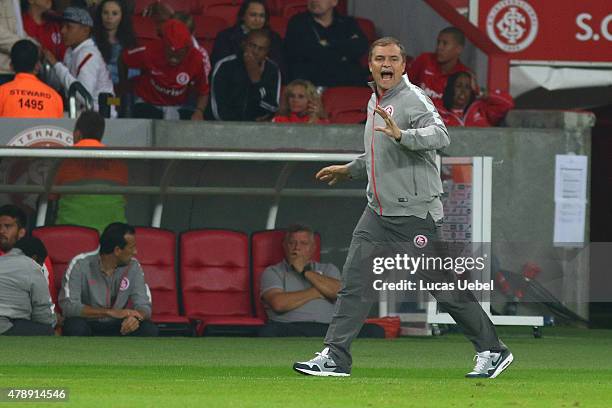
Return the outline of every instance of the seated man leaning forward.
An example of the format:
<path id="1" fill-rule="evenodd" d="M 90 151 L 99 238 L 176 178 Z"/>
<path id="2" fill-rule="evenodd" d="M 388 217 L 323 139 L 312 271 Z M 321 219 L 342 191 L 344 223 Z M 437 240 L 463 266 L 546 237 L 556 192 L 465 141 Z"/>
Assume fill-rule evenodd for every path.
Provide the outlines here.
<path id="1" fill-rule="evenodd" d="M 267 324 L 261 329 L 259 335 L 263 337 L 285 337 L 292 336 L 323 337 L 332 318 L 337 294 L 341 287 L 339 271 L 334 265 L 314 262 L 312 258 L 316 247 L 314 233 L 310 227 L 302 225 L 293 225 L 288 228 L 283 243 L 285 258 L 282 262 L 265 269 L 261 277 L 261 296 L 269 319 Z M 366 324 L 360 333 L 360 337 L 384 337 L 384 331 L 377 326 Z"/>
<path id="2" fill-rule="evenodd" d="M 5 256 L 0 257 L 0 335 L 26 336 L 45 335 L 52 335 L 56 319 L 54 312 L 54 306 L 51 299 L 47 282 L 40 270 L 47 255 L 46 249 L 39 239 L 31 237 L 22 237 Z"/>
<path id="3" fill-rule="evenodd" d="M 88 336 L 95 335 L 106 336 L 121 335 L 144 336 L 156 336 L 159 330 L 150 320 L 152 307 L 148 288 L 145 282 L 144 273 L 139 263 L 133 256 L 137 253 L 134 227 L 123 223 L 112 223 L 105 228 L 100 238 L 100 246 L 98 251 L 77 255 L 70 263 L 64 275 L 59 300 L 60 305 L 66 318 L 64 325 L 63 334 L 69 336 Z"/>

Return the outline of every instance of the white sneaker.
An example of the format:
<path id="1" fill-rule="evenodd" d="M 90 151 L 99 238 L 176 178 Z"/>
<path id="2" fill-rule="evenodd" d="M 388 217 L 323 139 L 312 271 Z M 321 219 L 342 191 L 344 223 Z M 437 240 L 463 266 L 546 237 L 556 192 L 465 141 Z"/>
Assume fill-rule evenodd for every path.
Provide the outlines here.
<path id="1" fill-rule="evenodd" d="M 470 373 L 466 374 L 466 378 L 495 378 L 505 370 L 513 361 L 513 355 L 507 348 L 506 350 L 499 352 L 484 351 L 476 354 L 475 358 L 476 362 L 474 369 Z"/>
<path id="2" fill-rule="evenodd" d="M 310 360 L 305 362 L 298 362 L 294 363 L 293 368 L 296 371 L 302 374 L 316 376 L 327 376 L 346 377 L 350 376 L 350 373 L 336 365 L 336 364 L 329 354 L 329 347 L 325 347 L 320 353 L 316 353 L 317 356 Z"/>

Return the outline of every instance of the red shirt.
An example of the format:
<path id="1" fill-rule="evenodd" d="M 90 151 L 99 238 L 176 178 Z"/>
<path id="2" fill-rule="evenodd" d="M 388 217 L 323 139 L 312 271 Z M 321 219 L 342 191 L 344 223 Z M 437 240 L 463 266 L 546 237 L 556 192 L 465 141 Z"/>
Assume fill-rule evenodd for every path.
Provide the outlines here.
<path id="1" fill-rule="evenodd" d="M 476 99 L 465 111 L 455 110 L 450 111 L 442 107 L 438 107 L 439 113 L 447 126 L 485 127 L 495 126 L 504 118 L 508 111 L 514 107 L 514 103 L 512 97 L 507 93 L 496 91 L 495 93 L 483 98 Z"/>
<path id="2" fill-rule="evenodd" d="M 199 95 L 208 94 L 209 88 L 206 78 L 202 54 L 193 46 L 178 66 L 169 65 L 165 56 L 163 40 L 158 40 L 151 44 L 123 52 L 123 61 L 128 67 L 141 69 L 141 75 L 135 78 L 135 93 L 147 103 L 162 106 L 176 106 L 183 105 L 187 100 L 189 87 L 194 85 Z"/>
<path id="3" fill-rule="evenodd" d="M 449 76 L 457 72 L 469 72 L 469 69 L 459 61 L 449 73 L 445 74 L 441 71 L 440 65 L 437 61 L 435 53 L 424 53 L 413 60 L 407 70 L 410 81 L 424 90 L 434 103 L 438 107 L 442 105 L 442 98 Z"/>
<path id="4" fill-rule="evenodd" d="M 291 112 L 290 116 L 286 116 L 278 115 L 273 118 L 272 122 L 277 123 L 308 123 L 311 117 L 307 115 L 303 116 L 299 116 L 295 113 Z M 326 119 L 319 119 L 315 122 L 318 124 L 327 124 L 330 122 Z"/>
<path id="5" fill-rule="evenodd" d="M 59 61 L 62 61 L 65 53 L 66 49 L 62 41 L 61 32 L 60 34 L 61 26 L 59 23 L 44 19 L 43 24 L 38 25 L 28 13 L 23 13 L 23 23 L 24 29 L 29 36 L 37 40 L 43 48 L 47 49 L 52 52 Z"/>
<path id="6" fill-rule="evenodd" d="M 47 273 L 43 270 L 43 272 L 48 280 L 48 285 L 49 291 L 53 302 L 57 307 L 57 291 L 55 285 L 55 277 L 54 272 L 50 258 L 46 256 L 43 268 L 45 268 Z M 0 256 L 4 256 L 4 251 L 0 250 Z"/>

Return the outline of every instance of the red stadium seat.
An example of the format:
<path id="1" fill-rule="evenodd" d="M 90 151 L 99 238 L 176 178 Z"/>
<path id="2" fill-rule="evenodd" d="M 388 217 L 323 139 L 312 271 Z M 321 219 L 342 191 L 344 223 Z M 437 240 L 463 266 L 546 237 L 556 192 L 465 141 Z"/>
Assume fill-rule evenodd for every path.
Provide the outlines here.
<path id="1" fill-rule="evenodd" d="M 325 90 L 322 96 L 322 102 L 329 116 L 331 123 L 358 123 L 363 122 L 366 118 L 367 114 L 366 110 L 368 101 L 372 94 L 372 90 L 368 87 L 330 87 Z"/>
<path id="2" fill-rule="evenodd" d="M 156 228 L 142 227 L 136 227 L 137 258 L 144 270 L 146 282 L 151 292 L 153 310 L 152 319 L 162 330 L 166 329 L 170 330 L 181 329 L 189 332 L 190 322 L 185 316 L 180 316 L 179 311 L 177 283 L 177 278 L 175 270 L 176 250 L 176 234 L 170 231 Z"/>
<path id="3" fill-rule="evenodd" d="M 230 26 L 235 24 L 238 12 L 243 0 L 200 0 L 201 13 L 207 16 L 213 16 L 223 18 Z"/>
<path id="4" fill-rule="evenodd" d="M 134 31 L 137 41 L 140 46 L 148 44 L 158 39 L 157 28 L 154 20 L 148 17 L 144 17 L 136 15 L 132 16 L 132 22 Z"/>
<path id="5" fill-rule="evenodd" d="M 40 227 L 33 230 L 32 234 L 43 242 L 47 250 L 52 263 L 55 276 L 55 287 L 60 290 L 63 276 L 71 260 L 78 254 L 93 251 L 97 249 L 99 245 L 99 238 L 98 231 L 92 228 L 86 227 L 67 225 L 60 225 L 56 226 L 50 226 Z"/>
<path id="6" fill-rule="evenodd" d="M 285 234 L 285 230 L 269 230 L 252 233 L 251 237 L 251 256 L 253 291 L 253 297 L 255 305 L 255 315 L 261 319 L 267 320 L 267 315 L 260 297 L 261 281 L 261 276 L 263 272 L 267 267 L 278 263 L 282 261 L 284 257 L 282 245 L 283 238 Z M 316 248 L 313 257 L 316 262 L 320 261 L 321 240 L 319 234 L 315 234 Z"/>
<path id="7" fill-rule="evenodd" d="M 161 0 L 161 2 L 166 4 L 171 7 L 174 12 L 180 12 L 192 14 L 199 13 L 200 9 L 198 0 Z M 154 3 L 160 0 L 135 0 L 134 15 L 141 15 L 146 8 L 153 3 Z"/>
<path id="8" fill-rule="evenodd" d="M 287 27 L 289 19 L 285 17 L 281 16 L 270 16 L 269 23 L 271 29 L 280 35 L 280 37 L 284 39 L 287 29 Z"/>
<path id="9" fill-rule="evenodd" d="M 282 4 L 280 11 L 280 15 L 285 17 L 289 19 L 293 16 L 299 13 L 307 11 L 307 6 L 308 0 L 283 0 L 279 3 Z"/>
<path id="10" fill-rule="evenodd" d="M 197 335 L 202 335 L 207 328 L 223 326 L 240 327 L 250 331 L 264 324 L 263 320 L 253 317 L 251 305 L 251 296 L 249 276 L 248 237 L 245 233 L 222 230 L 197 230 L 183 233 L 180 238 L 180 272 L 185 310 L 186 315 L 191 319 L 201 321 L 197 326 Z"/>
<path id="11" fill-rule="evenodd" d="M 378 37 L 375 26 L 373 21 L 365 18 L 355 17 L 355 19 L 359 27 L 362 31 L 368 40 L 369 44 L 375 41 Z"/>
<path id="12" fill-rule="evenodd" d="M 207 51 L 210 55 L 212 52 L 213 46 L 218 33 L 223 30 L 229 27 L 229 25 L 223 18 L 211 16 L 194 16 L 194 27 L 195 25 L 194 35 L 198 41 Z"/>

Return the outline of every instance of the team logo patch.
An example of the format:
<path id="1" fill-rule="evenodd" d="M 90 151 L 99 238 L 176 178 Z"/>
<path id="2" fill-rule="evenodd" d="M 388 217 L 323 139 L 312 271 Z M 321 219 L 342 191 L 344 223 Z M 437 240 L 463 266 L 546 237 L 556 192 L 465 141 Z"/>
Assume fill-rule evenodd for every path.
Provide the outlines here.
<path id="1" fill-rule="evenodd" d="M 509 52 L 519 52 L 529 47 L 536 37 L 538 30 L 538 18 L 536 12 L 528 2 L 524 0 L 502 0 L 493 6 L 487 16 L 486 23 L 487 33 L 491 40 L 503 50 Z"/>
<path id="2" fill-rule="evenodd" d="M 60 44 L 62 40 L 61 38 L 61 34 L 57 32 L 53 32 L 55 33 L 52 33 L 51 37 L 53 44 L 59 45 Z"/>
<path id="3" fill-rule="evenodd" d="M 183 72 L 182 72 L 178 74 L 176 78 L 176 82 L 181 85 L 185 85 L 189 83 L 190 79 L 189 75 L 187 73 Z"/>
<path id="4" fill-rule="evenodd" d="M 423 247 L 427 246 L 428 240 L 426 236 L 419 234 L 420 235 L 416 235 L 413 240 L 414 245 L 418 248 L 425 248 Z"/>
<path id="5" fill-rule="evenodd" d="M 20 185 L 31 184 L 44 185 L 48 174 L 53 164 L 52 160 L 40 159 L 19 159 L 3 158 L 0 162 L 0 183 L 5 184 L 11 184 Z M 7 146 L 30 147 L 64 147 L 73 145 L 72 132 L 61 127 L 49 126 L 37 126 L 23 130 L 9 140 L 6 144 Z M 35 211 L 39 194 L 13 193 L 0 194 L 0 205 L 9 203 L 14 204 L 29 211 Z"/>
<path id="6" fill-rule="evenodd" d="M 127 277 L 123 277 L 121 281 L 119 290 L 122 291 L 124 291 L 128 289 L 130 284 L 130 282 L 128 278 Z"/>
<path id="7" fill-rule="evenodd" d="M 394 111 L 394 107 L 391 105 L 389 105 L 383 108 L 383 109 L 391 118 L 393 115 Z"/>

